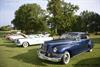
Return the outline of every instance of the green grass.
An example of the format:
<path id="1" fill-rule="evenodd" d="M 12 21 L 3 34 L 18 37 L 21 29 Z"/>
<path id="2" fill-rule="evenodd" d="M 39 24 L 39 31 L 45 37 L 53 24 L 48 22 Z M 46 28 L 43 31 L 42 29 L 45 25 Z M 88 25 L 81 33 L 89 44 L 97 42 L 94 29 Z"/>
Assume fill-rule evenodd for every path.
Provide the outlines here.
<path id="1" fill-rule="evenodd" d="M 90 36 L 94 42 L 94 45 L 93 52 L 85 52 L 75 56 L 72 58 L 71 59 L 69 63 L 70 64 L 64 65 L 60 63 L 58 63 L 42 60 L 38 59 L 37 55 L 37 51 L 40 46 L 38 45 L 30 46 L 26 48 L 19 47 L 15 47 L 17 46 L 13 43 L 4 39 L 3 37 L 1 38 L 0 39 L 0 67 L 100 67 L 100 37 L 99 35 L 97 36 L 92 35 Z"/>

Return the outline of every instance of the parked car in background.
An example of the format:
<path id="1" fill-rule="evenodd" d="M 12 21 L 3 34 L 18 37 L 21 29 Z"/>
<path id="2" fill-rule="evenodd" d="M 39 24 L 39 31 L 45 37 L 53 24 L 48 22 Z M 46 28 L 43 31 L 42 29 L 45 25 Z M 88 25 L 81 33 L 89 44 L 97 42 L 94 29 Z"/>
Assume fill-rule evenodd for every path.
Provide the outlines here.
<path id="1" fill-rule="evenodd" d="M 52 37 L 44 36 L 34 35 L 30 35 L 26 38 L 22 38 L 18 39 L 15 40 L 16 45 L 19 46 L 28 47 L 30 45 L 38 44 L 42 44 L 46 41 L 49 41 L 54 39 Z"/>
<path id="2" fill-rule="evenodd" d="M 29 37 L 27 35 L 20 33 L 16 33 L 18 34 L 7 34 L 5 38 L 11 41 L 15 41 L 17 39 Z"/>
<path id="3" fill-rule="evenodd" d="M 92 51 L 93 45 L 92 41 L 90 40 L 87 34 L 88 33 L 82 32 L 66 32 L 68 33 L 63 33 L 65 34 L 61 35 L 60 39 L 53 40 L 49 41 L 47 41 L 43 44 L 42 44 L 40 49 L 38 51 L 38 56 L 40 59 L 52 61 L 57 62 L 63 62 L 65 64 L 69 63 L 71 57 L 73 57 L 73 56 L 85 51 Z"/>
<path id="4" fill-rule="evenodd" d="M 49 37 L 51 35 L 49 34 L 31 34 L 27 36 L 31 37 Z"/>

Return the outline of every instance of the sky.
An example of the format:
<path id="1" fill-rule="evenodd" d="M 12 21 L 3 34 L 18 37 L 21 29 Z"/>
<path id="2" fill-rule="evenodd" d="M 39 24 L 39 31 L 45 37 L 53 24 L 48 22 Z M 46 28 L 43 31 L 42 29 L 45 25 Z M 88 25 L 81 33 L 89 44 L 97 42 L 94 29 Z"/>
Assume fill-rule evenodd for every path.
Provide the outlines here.
<path id="1" fill-rule="evenodd" d="M 9 25 L 11 25 L 11 21 L 14 19 L 15 15 L 15 11 L 18 10 L 19 7 L 24 4 L 31 3 L 36 3 L 41 6 L 42 9 L 46 9 L 47 5 L 48 2 L 45 0 L 0 0 L 0 26 Z M 78 5 L 80 9 L 78 11 L 76 14 L 78 14 L 84 10 L 94 11 L 95 12 L 99 14 L 100 14 L 100 0 L 65 0 L 66 2 L 70 2 L 75 5 Z"/>

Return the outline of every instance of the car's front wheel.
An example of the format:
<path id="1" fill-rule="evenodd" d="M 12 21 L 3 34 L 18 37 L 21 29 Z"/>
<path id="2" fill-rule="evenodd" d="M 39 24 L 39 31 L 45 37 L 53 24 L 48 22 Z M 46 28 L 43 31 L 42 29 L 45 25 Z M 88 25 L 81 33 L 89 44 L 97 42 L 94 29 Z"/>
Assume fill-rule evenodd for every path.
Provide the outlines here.
<path id="1" fill-rule="evenodd" d="M 25 48 L 28 47 L 29 43 L 27 42 L 23 42 L 22 46 Z"/>
<path id="2" fill-rule="evenodd" d="M 70 53 L 67 51 L 66 51 L 63 56 L 62 59 L 63 64 L 68 64 L 70 60 Z"/>

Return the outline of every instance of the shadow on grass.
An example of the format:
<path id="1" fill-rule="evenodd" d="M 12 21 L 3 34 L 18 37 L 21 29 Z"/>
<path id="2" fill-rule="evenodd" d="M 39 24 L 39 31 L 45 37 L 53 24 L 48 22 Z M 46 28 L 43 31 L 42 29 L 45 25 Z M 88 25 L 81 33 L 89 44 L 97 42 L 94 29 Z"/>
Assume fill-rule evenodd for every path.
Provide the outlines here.
<path id="1" fill-rule="evenodd" d="M 100 67 L 100 57 L 96 58 L 93 58 L 82 60 L 72 66 L 75 67 Z"/>
<path id="2" fill-rule="evenodd" d="M 1 44 L 0 45 L 1 46 L 3 46 L 11 48 L 16 48 L 17 47 L 16 44 L 15 44 L 12 42 L 5 42 Z"/>
<path id="3" fill-rule="evenodd" d="M 12 57 L 12 58 L 17 60 L 23 62 L 31 64 L 38 66 L 47 66 L 47 64 L 51 64 L 55 65 L 60 63 L 56 63 L 44 60 L 39 59 L 37 55 L 37 50 L 39 49 L 35 48 L 30 50 L 26 53 L 25 53 Z"/>
<path id="4" fill-rule="evenodd" d="M 4 46 L 13 48 L 16 47 L 15 43 L 11 41 L 4 39 L 6 38 L 1 38 L 0 46 Z"/>

